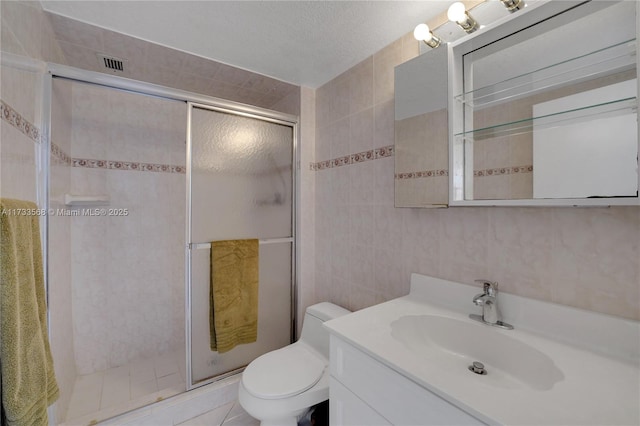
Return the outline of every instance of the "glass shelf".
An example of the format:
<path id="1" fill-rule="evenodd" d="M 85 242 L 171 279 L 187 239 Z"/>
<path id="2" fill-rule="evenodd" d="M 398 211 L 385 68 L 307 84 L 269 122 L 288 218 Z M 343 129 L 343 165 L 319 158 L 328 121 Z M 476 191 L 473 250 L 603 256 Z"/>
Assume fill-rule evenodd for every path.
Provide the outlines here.
<path id="1" fill-rule="evenodd" d="M 582 122 L 583 121 L 637 113 L 637 101 L 636 96 L 583 107 L 546 115 L 504 123 L 488 127 L 480 128 L 454 134 L 457 139 L 466 141 L 481 140 L 515 135 L 532 132 L 535 126 L 536 129 L 544 129 L 549 128 Z"/>
<path id="2" fill-rule="evenodd" d="M 475 108 L 479 108 L 533 94 L 569 83 L 575 83 L 586 80 L 625 71 L 636 67 L 636 39 L 626 41 L 548 66 L 487 86 L 463 93 L 455 97 L 457 101 Z"/>

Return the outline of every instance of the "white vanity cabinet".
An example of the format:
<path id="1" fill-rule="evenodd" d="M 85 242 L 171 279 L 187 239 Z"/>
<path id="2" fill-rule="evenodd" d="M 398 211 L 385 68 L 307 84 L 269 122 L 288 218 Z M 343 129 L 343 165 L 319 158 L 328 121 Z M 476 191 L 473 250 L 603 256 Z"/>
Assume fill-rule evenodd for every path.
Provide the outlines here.
<path id="1" fill-rule="evenodd" d="M 487 326 L 469 318 L 468 305 L 478 291 L 477 287 L 413 273 L 410 294 L 323 323 L 330 334 L 330 417 L 332 425 L 537 425 L 582 425 L 587 426 L 640 425 L 640 389 L 637 384 L 640 373 L 640 322 L 610 316 L 502 293 L 499 302 L 504 320 L 514 326 L 513 331 Z M 475 374 L 467 368 L 475 361 L 485 364 L 487 374 Z"/>
<path id="2" fill-rule="evenodd" d="M 371 426 L 380 425 L 482 425 L 482 422 L 393 370 L 339 337 L 332 335 L 330 342 L 330 424 L 336 426 L 365 425 Z"/>

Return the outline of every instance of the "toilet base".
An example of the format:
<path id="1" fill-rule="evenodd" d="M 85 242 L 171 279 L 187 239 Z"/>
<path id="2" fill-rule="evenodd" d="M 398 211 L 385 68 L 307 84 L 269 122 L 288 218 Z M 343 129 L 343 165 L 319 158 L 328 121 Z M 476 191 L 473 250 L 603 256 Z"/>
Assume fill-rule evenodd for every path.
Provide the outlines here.
<path id="1" fill-rule="evenodd" d="M 320 381 L 312 388 L 299 395 L 293 397 L 281 399 L 269 400 L 257 398 L 247 392 L 244 387 L 242 381 L 240 382 L 238 400 L 241 405 L 247 413 L 256 419 L 261 421 L 261 426 L 297 426 L 298 422 L 308 411 L 312 407 L 319 403 L 328 399 L 329 395 L 328 371 L 326 371 Z"/>
<path id="2" fill-rule="evenodd" d="M 297 417 L 288 417 L 290 418 L 274 419 L 262 420 L 260 423 L 261 426 L 297 426 Z"/>

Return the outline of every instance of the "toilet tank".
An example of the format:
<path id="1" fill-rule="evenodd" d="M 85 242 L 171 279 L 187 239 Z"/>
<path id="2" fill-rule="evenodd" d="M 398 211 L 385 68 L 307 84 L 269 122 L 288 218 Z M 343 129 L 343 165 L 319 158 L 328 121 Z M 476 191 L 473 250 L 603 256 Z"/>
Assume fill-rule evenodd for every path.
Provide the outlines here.
<path id="1" fill-rule="evenodd" d="M 303 326 L 300 338 L 302 340 L 327 357 L 329 357 L 329 332 L 322 326 L 323 322 L 349 314 L 351 312 L 337 305 L 327 302 L 323 302 L 308 307 L 305 314 L 303 322 Z"/>

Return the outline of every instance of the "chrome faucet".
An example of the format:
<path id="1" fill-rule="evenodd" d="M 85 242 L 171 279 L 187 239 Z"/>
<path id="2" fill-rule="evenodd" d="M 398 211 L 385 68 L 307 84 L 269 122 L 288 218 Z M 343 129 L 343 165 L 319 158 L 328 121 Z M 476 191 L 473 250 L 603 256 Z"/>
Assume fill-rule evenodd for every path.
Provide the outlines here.
<path id="1" fill-rule="evenodd" d="M 498 283 L 485 280 L 475 280 L 475 282 L 483 285 L 483 293 L 476 295 L 473 299 L 473 303 L 478 306 L 481 306 L 483 310 L 482 316 L 474 314 L 470 314 L 470 318 L 488 325 L 494 326 L 506 329 L 514 329 L 511 325 L 501 321 L 497 304 Z"/>

